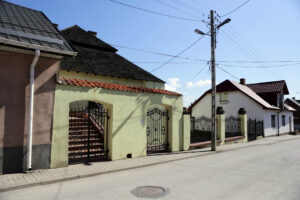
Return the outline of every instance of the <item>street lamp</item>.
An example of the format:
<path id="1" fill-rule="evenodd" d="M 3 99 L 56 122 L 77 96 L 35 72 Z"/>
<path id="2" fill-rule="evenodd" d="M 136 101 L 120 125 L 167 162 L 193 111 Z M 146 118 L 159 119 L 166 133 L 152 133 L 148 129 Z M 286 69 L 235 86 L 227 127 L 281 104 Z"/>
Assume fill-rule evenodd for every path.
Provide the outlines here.
<path id="1" fill-rule="evenodd" d="M 206 34 L 200 30 L 199 29 L 195 29 L 194 32 L 201 35 L 208 35 Z"/>

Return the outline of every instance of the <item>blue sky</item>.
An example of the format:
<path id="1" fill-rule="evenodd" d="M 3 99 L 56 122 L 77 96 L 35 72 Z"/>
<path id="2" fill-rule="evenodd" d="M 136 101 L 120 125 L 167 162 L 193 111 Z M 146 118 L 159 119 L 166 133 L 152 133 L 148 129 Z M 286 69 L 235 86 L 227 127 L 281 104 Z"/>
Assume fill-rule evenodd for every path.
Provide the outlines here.
<path id="1" fill-rule="evenodd" d="M 300 97 L 299 78 L 300 64 L 279 67 L 274 65 L 284 65 L 289 63 L 269 63 L 269 61 L 300 61 L 300 0 L 251 0 L 235 12 L 219 20 L 223 21 L 227 17 L 233 19 L 230 23 L 222 27 L 217 36 L 216 60 L 220 67 L 234 75 L 234 78 L 217 67 L 217 81 L 221 82 L 226 79 L 239 81 L 235 78 L 246 78 L 247 83 L 281 80 L 286 80 L 290 91 L 290 96 Z M 196 21 L 185 21 L 151 14 L 116 4 L 108 0 L 91 0 L 87 1 L 77 0 L 8 0 L 14 3 L 42 11 L 55 23 L 59 24 L 59 30 L 76 24 L 87 30 L 97 31 L 99 38 L 108 43 L 118 45 L 175 55 L 199 38 L 201 36 L 194 33 L 195 27 L 205 32 L 209 30 L 204 23 Z M 179 59 L 175 60 L 152 73 L 167 82 L 167 88 L 179 91 L 184 95 L 184 106 L 188 105 L 210 87 L 210 73 L 206 63 L 193 60 Z M 210 8 L 216 10 L 219 15 L 223 15 L 242 4 L 246 0 L 131 0 L 118 0 L 118 1 L 154 11 L 186 18 L 207 20 Z M 117 47 L 119 54 L 146 70 L 151 71 L 169 59 L 168 57 L 134 51 Z M 210 37 L 205 37 L 180 56 L 205 60 L 210 60 Z M 246 61 L 259 63 L 225 63 L 217 61 Z M 176 7 L 177 10 L 167 6 L 162 3 Z M 224 64 L 236 66 L 225 66 Z"/>

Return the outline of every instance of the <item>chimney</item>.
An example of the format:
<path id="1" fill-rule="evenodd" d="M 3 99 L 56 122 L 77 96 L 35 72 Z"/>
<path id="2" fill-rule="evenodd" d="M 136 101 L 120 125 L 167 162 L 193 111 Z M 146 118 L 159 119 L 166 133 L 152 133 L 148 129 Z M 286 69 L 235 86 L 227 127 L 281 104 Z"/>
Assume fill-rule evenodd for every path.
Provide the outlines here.
<path id="1" fill-rule="evenodd" d="M 53 23 L 53 26 L 58 29 L 58 24 Z"/>
<path id="2" fill-rule="evenodd" d="M 246 85 L 246 79 L 242 78 L 240 80 L 240 84 L 245 85 Z"/>
<path id="3" fill-rule="evenodd" d="M 294 97 L 291 98 L 294 100 L 296 100 L 296 98 Z"/>
<path id="4" fill-rule="evenodd" d="M 88 33 L 92 34 L 93 36 L 97 37 L 97 32 L 92 31 L 88 30 Z"/>

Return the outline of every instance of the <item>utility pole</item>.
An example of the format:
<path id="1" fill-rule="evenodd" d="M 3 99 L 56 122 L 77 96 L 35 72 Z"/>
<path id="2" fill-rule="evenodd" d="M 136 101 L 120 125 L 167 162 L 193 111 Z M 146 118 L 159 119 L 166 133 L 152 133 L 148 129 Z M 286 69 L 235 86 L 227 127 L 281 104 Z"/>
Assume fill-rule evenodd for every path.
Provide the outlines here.
<path id="1" fill-rule="evenodd" d="M 207 34 L 197 29 L 195 29 L 195 33 L 202 35 L 209 35 L 211 38 L 211 86 L 212 84 L 211 93 L 211 151 L 216 151 L 216 76 L 215 61 L 215 57 L 216 37 L 216 29 L 218 29 L 222 26 L 230 22 L 232 20 L 228 18 L 216 26 L 215 25 L 214 10 L 210 10 L 210 34 Z"/>
<path id="2" fill-rule="evenodd" d="M 216 83 L 215 64 L 215 35 L 214 16 L 214 12 L 212 9 L 210 12 L 210 26 L 211 32 L 210 30 L 211 36 L 211 83 L 212 87 L 211 96 L 211 139 L 211 151 L 216 151 Z"/>

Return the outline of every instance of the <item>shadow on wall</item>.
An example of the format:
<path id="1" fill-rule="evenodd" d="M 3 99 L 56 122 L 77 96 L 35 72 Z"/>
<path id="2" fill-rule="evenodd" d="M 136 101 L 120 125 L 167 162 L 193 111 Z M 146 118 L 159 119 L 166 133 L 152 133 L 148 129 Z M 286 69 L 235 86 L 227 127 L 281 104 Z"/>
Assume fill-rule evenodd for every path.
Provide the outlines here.
<path id="1" fill-rule="evenodd" d="M 24 154 L 23 143 L 24 139 L 25 119 L 25 89 L 24 87 L 21 94 L 21 90 L 18 91 L 19 97 L 18 95 L 17 99 L 13 92 L 8 92 L 5 98 L 9 99 L 3 107 L 5 107 L 4 116 L 4 122 L 3 139 L 1 157 L 0 163 L 1 162 L 2 170 L 0 167 L 0 173 L 6 174 L 8 173 L 23 172 L 23 160 Z"/>

